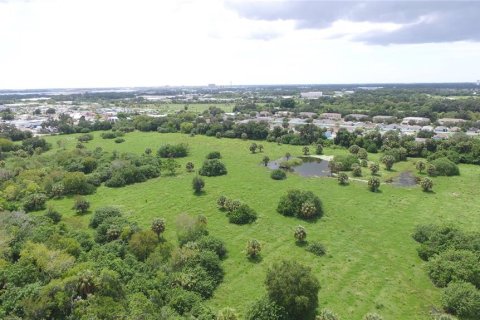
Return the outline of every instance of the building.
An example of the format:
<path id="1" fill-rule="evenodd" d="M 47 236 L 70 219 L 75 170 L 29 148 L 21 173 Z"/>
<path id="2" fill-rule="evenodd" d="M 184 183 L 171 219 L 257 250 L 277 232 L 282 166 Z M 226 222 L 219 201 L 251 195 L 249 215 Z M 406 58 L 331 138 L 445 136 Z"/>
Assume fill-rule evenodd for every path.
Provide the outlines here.
<path id="1" fill-rule="evenodd" d="M 429 118 L 421 117 L 405 117 L 404 119 L 403 117 L 402 124 L 408 125 L 407 124 L 426 125 L 430 124 L 430 120 Z"/>
<path id="2" fill-rule="evenodd" d="M 466 122 L 466 120 L 453 118 L 443 118 L 438 120 L 438 123 L 443 126 L 456 125 L 461 124 Z"/>
<path id="3" fill-rule="evenodd" d="M 323 96 L 323 93 L 320 91 L 312 91 L 310 92 L 301 92 L 300 94 L 301 98 L 308 99 L 317 99 Z"/>
<path id="4" fill-rule="evenodd" d="M 380 116 L 375 116 L 372 118 L 373 122 L 378 123 L 392 123 L 396 121 L 396 117 L 392 116 L 388 116 L 378 115 Z"/>
<path id="5" fill-rule="evenodd" d="M 323 119 L 337 120 L 341 120 L 341 118 L 342 118 L 340 113 L 323 113 L 319 116 Z"/>

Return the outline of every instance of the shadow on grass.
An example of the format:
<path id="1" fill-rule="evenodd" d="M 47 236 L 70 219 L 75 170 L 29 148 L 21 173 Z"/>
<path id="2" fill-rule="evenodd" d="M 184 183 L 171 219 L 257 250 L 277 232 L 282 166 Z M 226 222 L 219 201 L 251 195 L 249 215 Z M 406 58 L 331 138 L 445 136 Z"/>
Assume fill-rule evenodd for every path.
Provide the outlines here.
<path id="1" fill-rule="evenodd" d="M 202 190 L 198 192 L 195 191 L 194 194 L 196 196 L 205 196 L 206 194 L 206 192 Z"/>
<path id="2" fill-rule="evenodd" d="M 263 261 L 263 257 L 259 255 L 255 255 L 257 256 L 252 256 L 248 257 L 249 262 L 254 263 L 259 263 Z"/>
<path id="3" fill-rule="evenodd" d="M 436 192 L 432 190 L 422 190 L 424 193 L 429 194 L 436 194 Z"/>
<path id="4" fill-rule="evenodd" d="M 296 241 L 295 243 L 297 247 L 299 247 L 303 248 L 308 246 L 308 241 L 304 240 L 305 241 Z"/>

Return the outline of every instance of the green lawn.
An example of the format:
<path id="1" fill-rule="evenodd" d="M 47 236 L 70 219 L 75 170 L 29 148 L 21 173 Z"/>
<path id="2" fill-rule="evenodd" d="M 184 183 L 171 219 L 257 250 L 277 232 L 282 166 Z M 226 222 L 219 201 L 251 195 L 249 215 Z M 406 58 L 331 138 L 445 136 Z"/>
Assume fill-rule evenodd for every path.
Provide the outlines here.
<path id="1" fill-rule="evenodd" d="M 351 182 L 349 186 L 339 186 L 335 178 L 303 178 L 291 173 L 285 181 L 270 180 L 269 171 L 260 164 L 264 154 L 275 160 L 287 152 L 300 156 L 302 147 L 260 142 L 265 146 L 264 153 L 250 154 L 248 150 L 251 141 L 212 138 L 201 136 L 133 132 L 125 136 L 126 142 L 117 145 L 113 140 L 102 140 L 96 132 L 95 139 L 87 144 L 88 148 L 102 147 L 106 151 L 113 151 L 142 153 L 148 146 L 154 150 L 164 143 L 187 142 L 191 148 L 191 156 L 179 160 L 183 166 L 177 176 L 160 178 L 118 189 L 100 187 L 94 195 L 88 196 L 93 209 L 112 204 L 121 206 L 129 212 L 130 218 L 147 228 L 154 217 L 165 217 L 167 221 L 166 239 L 175 241 L 175 216 L 184 212 L 194 215 L 203 214 L 208 218 L 208 228 L 211 234 L 224 240 L 228 250 L 228 257 L 223 264 L 226 274 L 224 280 L 209 303 L 213 308 L 232 307 L 242 313 L 248 304 L 265 294 L 263 283 L 267 267 L 276 259 L 293 259 L 310 266 L 321 282 L 319 297 L 320 308 L 326 307 L 336 312 L 344 319 L 359 319 L 368 312 L 376 312 L 388 319 L 427 319 L 432 307 L 439 306 L 440 291 L 430 281 L 416 252 L 417 245 L 410 236 L 415 225 L 422 223 L 453 223 L 467 230 L 480 229 L 479 205 L 480 201 L 476 194 L 480 175 L 480 167 L 461 165 L 461 177 L 434 178 L 434 193 L 423 193 L 419 187 L 403 188 L 382 184 L 380 193 L 368 192 L 365 182 Z M 312 191 L 322 199 L 326 215 L 315 224 L 281 216 L 275 209 L 281 195 L 291 188 L 299 188 Z M 228 176 L 206 178 L 205 195 L 195 196 L 191 187 L 192 173 L 185 173 L 184 166 L 187 161 L 193 161 L 197 169 L 209 151 L 220 151 L 228 170 Z M 216 207 L 216 200 L 221 194 L 246 202 L 258 212 L 259 218 L 254 224 L 245 226 L 229 224 L 226 217 Z M 301 223 L 308 231 L 307 240 L 320 240 L 327 248 L 327 255 L 320 257 L 314 256 L 295 244 L 292 230 Z M 66 220 L 79 227 L 86 227 L 91 215 L 76 216 L 71 208 L 74 199 L 66 199 L 49 202 L 66 215 Z M 263 244 L 261 263 L 253 263 L 246 260 L 244 249 L 247 241 L 254 238 Z M 395 164 L 393 173 L 381 171 L 382 179 L 405 170 L 415 171 L 413 161 Z M 63 139 L 70 148 L 76 143 L 75 135 L 47 137 L 56 150 L 56 140 Z M 339 154 L 347 151 L 326 149 L 325 154 Z M 373 159 L 378 159 L 378 155 L 369 155 Z"/>

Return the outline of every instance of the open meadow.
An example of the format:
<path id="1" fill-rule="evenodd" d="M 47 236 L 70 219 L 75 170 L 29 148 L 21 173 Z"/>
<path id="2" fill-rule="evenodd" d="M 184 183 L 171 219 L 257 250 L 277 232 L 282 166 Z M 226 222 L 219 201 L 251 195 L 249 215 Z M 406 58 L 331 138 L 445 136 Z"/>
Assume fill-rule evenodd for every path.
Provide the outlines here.
<path id="1" fill-rule="evenodd" d="M 478 230 L 480 226 L 480 199 L 477 192 L 480 179 L 480 166 L 460 165 L 461 176 L 434 178 L 433 193 L 422 192 L 419 186 L 399 187 L 384 183 L 384 179 L 408 170 L 416 173 L 413 159 L 395 164 L 392 172 L 380 171 L 382 184 L 378 193 L 369 192 L 366 182 L 352 180 L 348 186 L 340 186 L 335 178 L 305 178 L 289 172 L 287 180 L 278 181 L 270 178 L 270 171 L 261 164 L 262 159 L 266 154 L 272 160 L 280 158 L 288 152 L 294 156 L 302 154 L 302 146 L 282 145 L 262 141 L 265 150 L 252 154 L 249 150 L 250 141 L 189 135 L 133 132 L 125 135 L 125 142 L 118 144 L 111 140 L 102 139 L 99 132 L 94 132 L 94 139 L 85 145 L 89 149 L 102 148 L 106 151 L 130 152 L 140 154 L 148 147 L 155 151 L 164 143 L 187 143 L 191 149 L 188 157 L 177 159 L 182 166 L 176 176 L 165 176 L 120 188 L 99 187 L 96 193 L 85 197 L 91 202 L 91 211 L 106 205 L 118 205 L 128 212 L 127 217 L 143 227 L 149 227 L 153 218 L 164 217 L 167 223 L 165 237 L 170 241 L 176 241 L 175 219 L 181 212 L 193 215 L 204 214 L 208 220 L 209 233 L 225 240 L 229 257 L 223 261 L 225 278 L 209 302 L 211 308 L 218 309 L 228 306 L 244 313 L 248 305 L 265 294 L 264 283 L 266 270 L 272 262 L 281 258 L 296 260 L 311 267 L 320 282 L 319 308 L 327 307 L 340 315 L 342 319 L 359 319 L 368 312 L 376 312 L 388 319 L 428 319 L 432 308 L 439 307 L 441 290 L 432 284 L 424 269 L 425 263 L 417 255 L 418 244 L 411 237 L 414 226 L 423 223 L 451 223 L 465 230 Z M 295 188 L 312 191 L 323 201 L 325 215 L 316 222 L 306 222 L 293 217 L 286 217 L 276 212 L 279 199 L 287 190 Z M 196 173 L 186 173 L 185 164 L 191 160 L 197 170 L 210 151 L 219 151 L 228 171 L 228 175 L 217 177 L 205 177 L 205 193 L 196 196 L 192 190 L 192 179 Z M 256 210 L 259 216 L 253 224 L 241 226 L 229 223 L 227 217 L 217 207 L 216 201 L 220 195 L 241 200 Z M 91 214 L 77 215 L 72 208 L 73 197 L 57 200 L 49 200 L 50 204 L 64 214 L 65 221 L 79 228 L 87 228 Z M 315 256 L 296 244 L 293 235 L 294 228 L 302 224 L 308 231 L 307 241 L 318 240 L 327 247 L 327 254 L 321 257 Z M 262 245 L 261 260 L 255 263 L 245 257 L 245 246 L 249 239 L 258 239 Z M 45 137 L 52 145 L 51 155 L 59 148 L 57 141 L 62 139 L 66 148 L 75 148 L 77 134 Z M 347 150 L 325 148 L 324 155 L 347 154 Z M 369 160 L 378 160 L 379 155 L 369 153 Z M 364 169 L 364 178 L 369 176 L 369 169 Z"/>

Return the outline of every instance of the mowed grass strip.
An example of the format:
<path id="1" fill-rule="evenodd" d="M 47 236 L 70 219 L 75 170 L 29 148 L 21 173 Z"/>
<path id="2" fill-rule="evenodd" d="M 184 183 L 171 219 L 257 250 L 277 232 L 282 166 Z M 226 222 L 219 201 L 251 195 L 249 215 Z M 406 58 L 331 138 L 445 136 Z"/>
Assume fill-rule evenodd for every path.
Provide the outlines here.
<path id="1" fill-rule="evenodd" d="M 336 312 L 344 319 L 360 319 L 366 312 L 376 312 L 388 319 L 428 319 L 432 306 L 439 306 L 441 291 L 432 285 L 416 252 L 417 245 L 410 236 L 415 226 L 421 223 L 452 223 L 466 230 L 478 230 L 480 226 L 480 201 L 476 194 L 480 178 L 480 167 L 461 164 L 461 177 L 434 177 L 434 193 L 423 193 L 419 187 L 402 188 L 382 183 L 379 193 L 368 192 L 366 183 L 351 181 L 349 186 L 339 186 L 335 178 L 303 178 L 291 173 L 286 180 L 278 181 L 270 179 L 270 171 L 260 163 L 265 154 L 272 159 L 278 159 L 288 152 L 294 155 L 302 155 L 302 147 L 263 142 L 263 153 L 250 154 L 248 148 L 252 141 L 172 134 L 132 132 L 125 136 L 126 142 L 119 144 L 100 138 L 100 133 L 95 133 L 95 139 L 86 144 L 89 149 L 100 147 L 107 151 L 142 153 L 147 148 L 154 150 L 166 143 L 189 143 L 190 156 L 177 160 L 183 165 L 176 177 L 163 177 L 117 189 L 100 187 L 95 194 L 88 196 L 93 209 L 107 205 L 118 205 L 128 212 L 129 218 L 147 228 L 155 217 L 164 217 L 167 221 L 166 239 L 176 242 L 175 219 L 179 213 L 202 214 L 207 217 L 209 233 L 224 240 L 228 250 L 228 257 L 223 264 L 226 273 L 224 280 L 209 303 L 215 309 L 231 306 L 243 314 L 248 305 L 265 294 L 263 283 L 267 267 L 277 259 L 292 259 L 310 266 L 320 281 L 322 287 L 319 294 L 320 308 L 326 307 Z M 286 191 L 295 188 L 313 191 L 323 200 L 325 215 L 315 223 L 282 216 L 276 212 L 277 201 Z M 229 173 L 225 176 L 205 178 L 205 194 L 195 196 L 190 184 L 195 173 L 187 173 L 183 167 L 190 160 L 198 170 L 210 151 L 220 151 Z M 217 209 L 216 200 L 221 195 L 244 201 L 258 212 L 260 218 L 251 225 L 240 226 L 229 224 L 225 214 Z M 327 255 L 318 258 L 295 244 L 292 230 L 300 224 L 306 227 L 309 241 L 318 240 L 327 247 Z M 77 216 L 72 209 L 73 198 L 65 198 L 49 202 L 63 213 L 67 221 L 79 227 L 87 227 L 91 215 Z M 261 262 L 250 263 L 245 256 L 245 244 L 253 237 L 262 243 Z M 380 171 L 381 180 L 406 170 L 415 171 L 414 160 L 395 164 L 393 172 Z M 76 145 L 75 135 L 46 137 L 54 147 L 53 154 L 58 147 L 56 141 L 62 139 L 68 149 Z M 347 153 L 343 150 L 325 148 L 326 155 Z M 369 176 L 369 169 L 363 169 L 365 181 Z M 378 159 L 380 155 L 368 155 L 373 159 Z"/>

